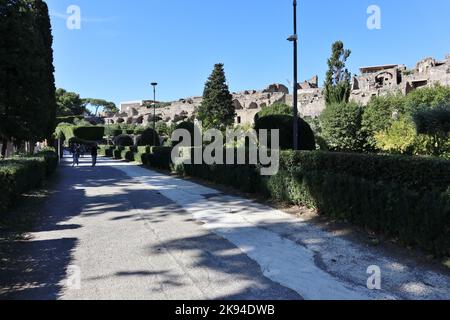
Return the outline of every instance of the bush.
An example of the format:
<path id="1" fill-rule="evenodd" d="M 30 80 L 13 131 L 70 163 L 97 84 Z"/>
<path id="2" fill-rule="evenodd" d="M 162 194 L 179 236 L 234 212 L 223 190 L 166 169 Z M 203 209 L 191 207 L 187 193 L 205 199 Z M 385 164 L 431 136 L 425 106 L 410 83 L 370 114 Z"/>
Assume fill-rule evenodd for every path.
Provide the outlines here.
<path id="1" fill-rule="evenodd" d="M 149 153 L 144 157 L 145 161 L 144 164 L 155 168 L 166 170 L 172 170 L 172 161 L 171 159 L 172 147 L 151 147 Z"/>
<path id="2" fill-rule="evenodd" d="M 140 146 L 159 146 L 160 144 L 160 138 L 157 132 L 150 128 L 146 128 L 142 133 L 137 139 L 137 145 Z"/>
<path id="3" fill-rule="evenodd" d="M 263 129 L 271 130 L 276 129 L 280 129 L 280 148 L 284 150 L 292 149 L 293 145 L 293 116 L 283 115 L 274 115 L 270 116 L 262 117 L 256 120 L 255 127 L 256 131 Z M 301 119 L 299 119 L 299 150 L 314 150 L 316 146 L 314 134 L 311 128 L 308 123 Z"/>
<path id="4" fill-rule="evenodd" d="M 100 149 L 99 154 L 102 156 L 108 157 L 112 158 L 114 155 L 113 153 L 116 148 L 115 146 L 103 145 L 99 146 Z"/>
<path id="5" fill-rule="evenodd" d="M 105 135 L 111 137 L 115 137 L 122 134 L 122 130 L 120 125 L 115 124 L 113 125 L 106 125 L 105 128 Z"/>
<path id="6" fill-rule="evenodd" d="M 261 111 L 256 114 L 255 118 L 255 122 L 260 118 L 268 116 L 277 115 L 286 115 L 288 116 L 293 115 L 293 108 L 283 103 L 276 103 L 270 106 L 263 107 Z"/>
<path id="7" fill-rule="evenodd" d="M 352 102 L 348 103 L 336 103 L 328 105 L 320 117 L 322 132 L 322 136 L 326 141 L 329 148 L 333 151 L 358 152 L 363 151 L 366 143 L 366 138 L 364 133 L 362 130 L 362 122 L 363 108 L 356 103 Z"/>
<path id="8" fill-rule="evenodd" d="M 450 253 L 450 190 L 449 186 L 450 176 L 450 162 L 444 160 L 406 157 L 402 156 L 389 156 L 320 152 L 283 152 L 281 158 L 280 171 L 277 175 L 263 178 L 259 190 L 273 199 L 317 208 L 319 213 L 336 219 L 345 220 L 362 227 L 396 238 L 409 245 L 416 245 L 437 255 L 442 256 Z"/>
<path id="9" fill-rule="evenodd" d="M 74 136 L 80 139 L 90 141 L 98 141 L 102 139 L 104 135 L 105 129 L 103 126 L 83 126 L 79 127 L 75 127 L 73 128 L 73 132 Z"/>
<path id="10" fill-rule="evenodd" d="M 450 253 L 450 162 L 446 160 L 370 154 L 284 151 L 281 155 L 279 174 L 262 178 L 256 165 L 177 165 L 175 169 L 178 174 L 196 177 L 240 189 L 249 192 L 258 192 L 272 199 L 317 208 L 319 213 L 333 218 L 348 221 L 354 224 L 398 239 L 404 244 L 415 245 L 438 256 L 444 256 Z M 165 159 L 149 155 L 152 161 Z M 167 158 L 165 165 L 169 167 Z"/>
<path id="11" fill-rule="evenodd" d="M 114 143 L 115 145 L 125 147 L 134 145 L 134 142 L 132 137 L 128 135 L 121 134 L 121 135 L 115 137 L 114 139 Z"/>
<path id="12" fill-rule="evenodd" d="M 14 158 L 10 160 L 0 161 L 0 214 L 6 212 L 7 209 L 13 205 L 15 200 L 22 194 L 30 190 L 39 186 L 44 179 L 55 171 L 58 163 L 58 158 L 57 154 L 51 151 L 45 151 L 32 157 Z"/>
<path id="13" fill-rule="evenodd" d="M 405 97 L 399 94 L 397 95 L 393 95 L 373 97 L 365 108 L 362 118 L 362 131 L 366 137 L 366 143 L 364 147 L 365 151 L 374 151 L 378 150 L 377 146 L 377 142 L 375 137 L 377 133 L 387 130 L 396 119 L 398 115 L 404 114 L 405 104 Z"/>
<path id="14" fill-rule="evenodd" d="M 128 147 L 125 148 L 125 149 L 121 151 L 121 159 L 131 162 L 134 161 L 134 154 L 135 156 L 134 148 Z"/>
<path id="15" fill-rule="evenodd" d="M 418 111 L 426 109 L 433 109 L 441 105 L 446 105 L 450 104 L 450 87 L 446 86 L 437 85 L 433 87 L 422 88 L 411 92 L 405 97 L 405 109 L 408 115 L 410 115 Z"/>

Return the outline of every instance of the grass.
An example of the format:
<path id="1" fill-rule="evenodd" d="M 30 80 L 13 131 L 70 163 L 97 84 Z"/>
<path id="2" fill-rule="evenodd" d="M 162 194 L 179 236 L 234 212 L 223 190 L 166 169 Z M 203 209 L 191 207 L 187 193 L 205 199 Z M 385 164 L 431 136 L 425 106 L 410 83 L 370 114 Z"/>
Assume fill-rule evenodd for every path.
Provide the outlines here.
<path id="1" fill-rule="evenodd" d="M 450 269 L 450 259 L 449 259 L 443 263 L 445 267 L 446 267 Z"/>

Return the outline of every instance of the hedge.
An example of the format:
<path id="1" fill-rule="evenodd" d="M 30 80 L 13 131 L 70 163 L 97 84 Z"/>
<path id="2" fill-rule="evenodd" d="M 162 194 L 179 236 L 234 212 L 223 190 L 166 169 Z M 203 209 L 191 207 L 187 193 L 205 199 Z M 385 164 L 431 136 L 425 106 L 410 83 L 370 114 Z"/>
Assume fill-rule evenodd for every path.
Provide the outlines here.
<path id="1" fill-rule="evenodd" d="M 182 164 L 173 169 L 180 175 L 192 176 L 233 187 L 248 192 L 256 192 L 274 200 L 316 208 L 320 214 L 339 220 L 343 220 L 396 239 L 406 245 L 415 245 L 439 257 L 450 255 L 450 162 L 431 158 L 414 158 L 402 156 L 385 156 L 344 153 L 287 151 L 281 153 L 280 170 L 276 176 L 261 177 L 257 166 L 247 165 L 188 165 Z M 153 148 L 148 156 L 148 165 L 159 168 L 169 169 L 173 167 L 168 156 L 170 148 L 163 150 Z"/>
<path id="2" fill-rule="evenodd" d="M 132 137 L 128 135 L 122 134 L 123 135 L 116 136 L 114 139 L 114 143 L 115 145 L 124 147 L 129 146 L 133 146 L 134 144 L 134 142 Z"/>
<path id="3" fill-rule="evenodd" d="M 104 136 L 105 128 L 102 126 L 78 126 L 80 127 L 75 127 L 73 128 L 73 132 L 74 136 L 80 139 L 90 141 L 97 141 L 101 140 Z"/>
<path id="4" fill-rule="evenodd" d="M 58 157 L 56 153 L 50 151 L 46 151 L 31 157 L 15 158 L 8 160 L 0 161 L 0 214 L 5 212 L 13 205 L 15 200 L 22 194 L 40 185 L 44 179 L 55 171 L 58 163 Z"/>
<path id="5" fill-rule="evenodd" d="M 269 115 L 271 116 L 257 117 L 255 120 L 255 127 L 256 131 L 263 129 L 269 130 L 278 129 L 279 131 L 280 139 L 279 143 L 282 150 L 292 149 L 293 145 L 293 128 L 294 120 L 293 116 L 283 115 Z M 316 144 L 314 134 L 311 128 L 307 122 L 300 118 L 298 120 L 298 131 L 299 150 L 316 150 Z"/>
<path id="6" fill-rule="evenodd" d="M 159 146 L 160 144 L 160 138 L 157 132 L 150 128 L 146 128 L 142 133 L 137 139 L 137 145 L 140 146 Z"/>

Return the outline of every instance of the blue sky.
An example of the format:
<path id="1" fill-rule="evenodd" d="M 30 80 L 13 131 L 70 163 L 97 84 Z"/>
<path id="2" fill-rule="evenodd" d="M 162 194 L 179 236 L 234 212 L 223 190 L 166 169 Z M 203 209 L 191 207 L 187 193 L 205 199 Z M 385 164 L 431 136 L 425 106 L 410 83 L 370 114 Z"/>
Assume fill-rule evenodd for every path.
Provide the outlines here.
<path id="1" fill-rule="evenodd" d="M 292 0 L 94 0 L 47 0 L 52 17 L 57 86 L 80 93 L 82 97 L 100 98 L 116 102 L 152 98 L 150 82 L 155 81 L 159 82 L 157 99 L 167 101 L 202 94 L 203 86 L 215 63 L 224 63 L 231 91 L 261 89 L 272 83 L 287 83 L 292 80 L 292 45 L 285 40 L 292 32 Z M 353 52 L 348 65 L 354 74 L 360 66 L 397 63 L 403 63 L 411 67 L 420 59 L 430 56 L 440 59 L 450 52 L 450 0 L 342 0 L 299 0 L 299 80 L 308 79 L 317 74 L 321 83 L 327 68 L 326 61 L 330 54 L 331 42 L 341 39 Z M 381 8 L 382 30 L 369 30 L 366 26 L 368 5 L 376 4 Z M 66 26 L 67 7 L 77 4 L 81 10 L 81 30 L 69 30 Z"/>

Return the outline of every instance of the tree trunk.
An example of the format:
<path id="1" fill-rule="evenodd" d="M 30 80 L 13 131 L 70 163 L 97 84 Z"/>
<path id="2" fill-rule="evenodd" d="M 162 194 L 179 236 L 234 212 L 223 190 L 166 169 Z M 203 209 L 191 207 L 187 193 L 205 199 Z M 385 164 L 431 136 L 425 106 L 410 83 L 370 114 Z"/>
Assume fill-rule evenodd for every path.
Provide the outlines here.
<path id="1" fill-rule="evenodd" d="M 3 160 L 6 156 L 6 153 L 8 141 L 6 138 L 3 138 L 2 140 L 2 144 L 1 157 Z"/>

